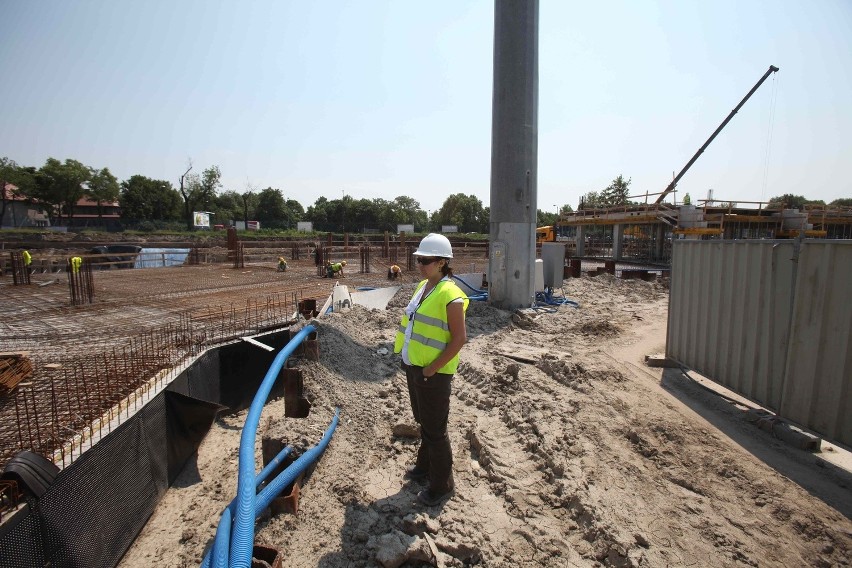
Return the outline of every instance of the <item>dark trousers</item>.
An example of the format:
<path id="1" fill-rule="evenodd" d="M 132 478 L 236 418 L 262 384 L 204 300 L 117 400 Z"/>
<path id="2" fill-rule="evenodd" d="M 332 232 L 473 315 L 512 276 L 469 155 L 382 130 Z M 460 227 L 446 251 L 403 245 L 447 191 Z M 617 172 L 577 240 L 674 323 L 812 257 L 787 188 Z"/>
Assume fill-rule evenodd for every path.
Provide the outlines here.
<path id="1" fill-rule="evenodd" d="M 417 469 L 429 471 L 430 488 L 432 492 L 442 494 L 452 489 L 454 485 L 452 469 L 453 460 L 451 447 L 447 429 L 448 423 L 452 374 L 436 374 L 427 378 L 423 376 L 422 367 L 403 365 L 402 367 L 406 374 L 408 388 L 414 419 L 420 425 L 421 439 L 416 462 Z"/>

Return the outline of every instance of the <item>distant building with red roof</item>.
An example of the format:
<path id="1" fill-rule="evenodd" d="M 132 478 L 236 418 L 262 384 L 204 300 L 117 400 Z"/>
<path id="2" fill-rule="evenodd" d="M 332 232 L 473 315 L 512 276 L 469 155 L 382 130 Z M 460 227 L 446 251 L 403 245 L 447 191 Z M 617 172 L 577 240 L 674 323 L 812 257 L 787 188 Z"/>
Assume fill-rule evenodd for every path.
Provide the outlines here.
<path id="1" fill-rule="evenodd" d="M 66 217 L 65 222 L 70 227 L 101 227 L 109 229 L 120 229 L 120 206 L 117 201 L 103 202 L 100 203 L 100 214 L 99 216 L 98 203 L 85 196 L 75 203 L 73 211 L 73 215 L 70 219 Z"/>
<path id="2" fill-rule="evenodd" d="M 2 196 L 5 201 L 5 209 L 0 220 L 0 227 L 5 228 L 40 227 L 51 227 L 50 219 L 44 207 L 39 204 L 38 200 L 30 200 L 18 191 L 18 187 L 10 183 L 4 183 Z M 118 201 L 101 202 L 99 211 L 98 203 L 88 197 L 83 197 L 75 203 L 72 217 L 63 216 L 61 224 L 71 227 L 81 228 L 88 227 L 97 227 L 109 229 L 120 229 L 120 207 Z M 4 208 L 2 202 L 0 202 L 0 209 Z"/>
<path id="3" fill-rule="evenodd" d="M 49 217 L 43 207 L 36 202 L 28 202 L 27 198 L 18 192 L 18 187 L 10 183 L 3 183 L 2 194 L 3 199 L 0 203 L 0 210 L 2 210 L 2 218 L 0 218 L 0 227 L 5 228 L 38 227 L 50 227 Z"/>

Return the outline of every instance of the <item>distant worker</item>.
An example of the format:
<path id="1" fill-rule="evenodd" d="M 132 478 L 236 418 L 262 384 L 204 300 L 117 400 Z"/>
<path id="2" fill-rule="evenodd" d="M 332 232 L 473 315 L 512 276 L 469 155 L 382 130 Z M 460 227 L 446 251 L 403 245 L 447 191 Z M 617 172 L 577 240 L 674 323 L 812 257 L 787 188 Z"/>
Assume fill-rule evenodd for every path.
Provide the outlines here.
<path id="1" fill-rule="evenodd" d="M 29 273 L 31 272 L 32 257 L 28 250 L 24 250 L 22 253 L 22 257 L 24 265 L 25 270 Z"/>
<path id="2" fill-rule="evenodd" d="M 398 265 L 394 264 L 389 268 L 388 273 L 388 279 L 394 280 L 398 279 L 401 273 L 401 269 Z"/>
<path id="3" fill-rule="evenodd" d="M 76 274 L 79 273 L 82 262 L 82 258 L 78 256 L 70 258 L 70 262 L 72 273 Z"/>
<path id="4" fill-rule="evenodd" d="M 338 276 L 338 274 L 341 278 L 345 278 L 343 273 L 343 269 L 348 262 L 344 260 L 338 263 L 329 263 L 327 266 L 327 278 L 333 278 Z"/>
<path id="5" fill-rule="evenodd" d="M 284 257 L 278 257 L 278 264 L 277 271 L 280 272 L 285 272 L 287 269 L 287 263 Z"/>

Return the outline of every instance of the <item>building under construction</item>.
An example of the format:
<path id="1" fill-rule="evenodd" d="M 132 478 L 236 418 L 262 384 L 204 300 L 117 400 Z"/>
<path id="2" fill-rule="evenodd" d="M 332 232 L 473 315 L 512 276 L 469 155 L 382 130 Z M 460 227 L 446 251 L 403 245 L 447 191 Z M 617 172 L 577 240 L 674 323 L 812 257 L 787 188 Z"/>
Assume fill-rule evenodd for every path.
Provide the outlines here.
<path id="1" fill-rule="evenodd" d="M 852 207 L 806 206 L 804 210 L 767 207 L 767 203 L 755 202 L 721 203 L 717 201 L 701 201 L 698 206 L 684 205 L 676 206 L 666 203 L 587 209 L 561 214 L 554 226 L 538 228 L 538 242 L 554 241 L 566 243 L 566 256 L 584 259 L 667 266 L 671 263 L 671 243 L 677 239 L 701 240 L 716 239 L 783 239 L 801 237 L 809 238 L 852 239 Z"/>

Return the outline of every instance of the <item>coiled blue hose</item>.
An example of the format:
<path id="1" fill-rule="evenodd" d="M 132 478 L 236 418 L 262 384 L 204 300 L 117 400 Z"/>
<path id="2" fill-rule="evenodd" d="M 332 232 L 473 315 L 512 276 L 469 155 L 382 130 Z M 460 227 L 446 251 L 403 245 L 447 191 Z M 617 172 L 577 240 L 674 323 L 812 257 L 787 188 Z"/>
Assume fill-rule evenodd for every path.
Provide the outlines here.
<path id="1" fill-rule="evenodd" d="M 536 293 L 536 307 L 554 306 L 569 305 L 575 308 L 579 308 L 579 303 L 567 298 L 564 293 L 564 289 L 561 297 L 555 297 L 553 294 L 553 289 L 545 287 L 545 291 Z"/>

